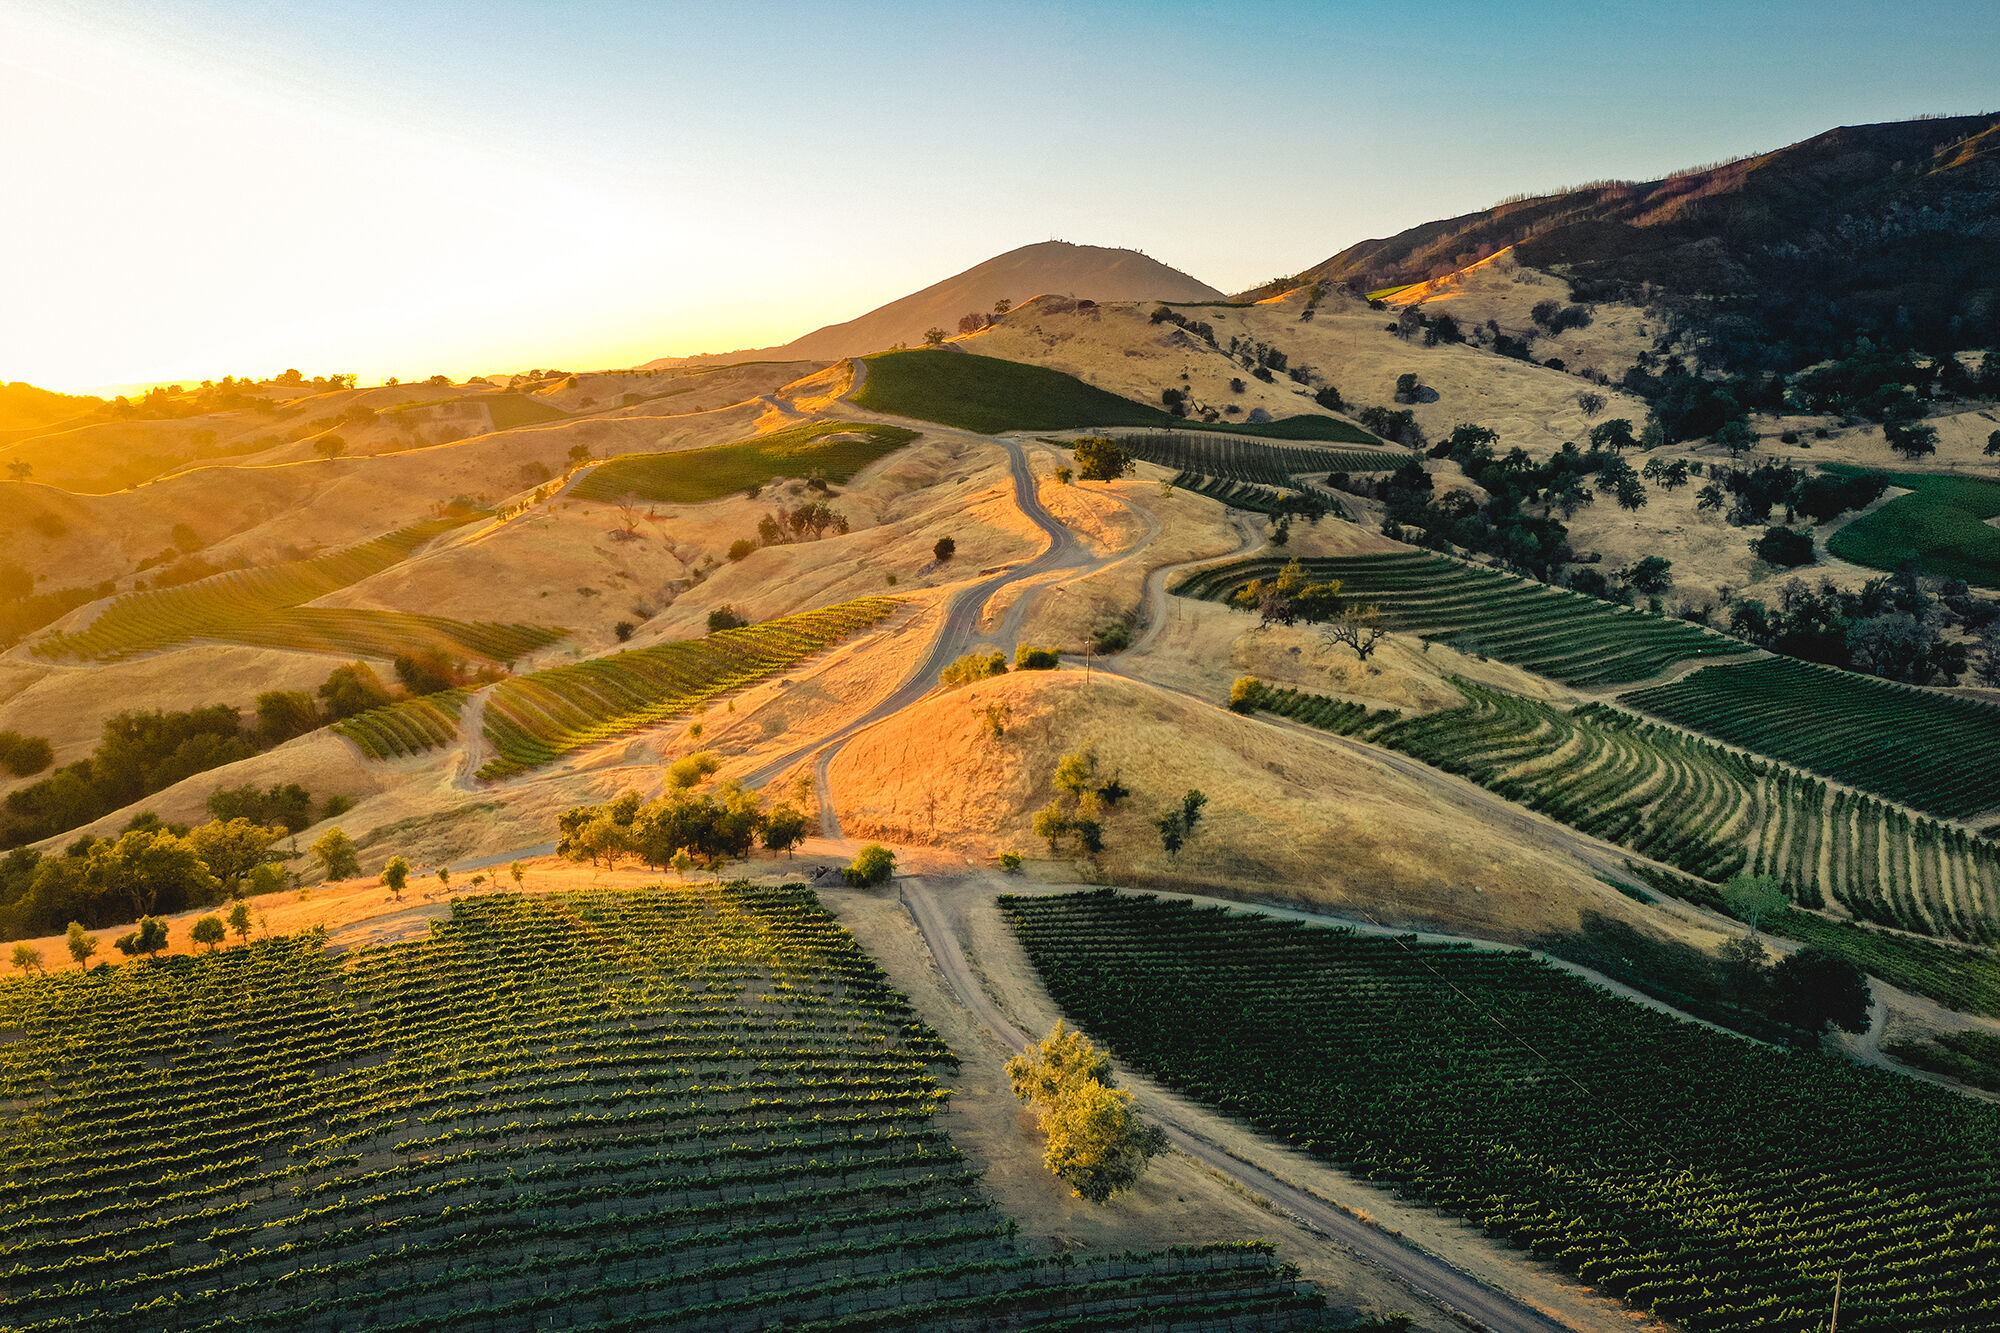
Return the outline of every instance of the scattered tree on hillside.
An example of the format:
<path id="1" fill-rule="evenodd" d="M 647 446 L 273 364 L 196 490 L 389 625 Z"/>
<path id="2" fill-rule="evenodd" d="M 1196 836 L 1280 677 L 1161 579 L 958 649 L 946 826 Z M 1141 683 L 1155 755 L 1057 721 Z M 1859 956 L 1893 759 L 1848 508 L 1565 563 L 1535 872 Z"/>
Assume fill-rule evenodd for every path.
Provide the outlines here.
<path id="1" fill-rule="evenodd" d="M 1750 547 L 1759 559 L 1776 566 L 1788 568 L 1812 564 L 1816 559 L 1813 540 L 1809 534 L 1780 526 L 1771 526 L 1761 536 L 1751 540 Z"/>
<path id="2" fill-rule="evenodd" d="M 80 971 L 96 952 L 99 946 L 98 937 L 87 932 L 81 922 L 71 921 L 68 926 L 65 943 L 68 951 Z"/>
<path id="3" fill-rule="evenodd" d="M 1585 391 L 1577 395 L 1577 404 L 1586 419 L 1593 418 L 1605 409 L 1606 401 L 1603 395 L 1590 391 Z"/>
<path id="4" fill-rule="evenodd" d="M 806 816 L 795 806 L 788 802 L 782 802 L 770 810 L 764 820 L 763 843 L 767 850 L 786 852 L 789 859 L 797 845 L 807 835 L 808 823 Z"/>
<path id="5" fill-rule="evenodd" d="M 1778 960 L 1771 977 L 1779 1014 L 1789 1022 L 1816 1037 L 1831 1026 L 1854 1034 L 1868 1031 L 1871 996 L 1867 975 L 1850 959 L 1817 945 L 1809 945 Z"/>
<path id="6" fill-rule="evenodd" d="M 17 459 L 10 461 L 6 466 L 11 479 L 18 481 L 26 481 L 32 476 L 33 468 L 29 462 Z"/>
<path id="7" fill-rule="evenodd" d="M 1982 453 L 1988 457 L 2000 455 L 2000 429 L 1989 433 Z"/>
<path id="8" fill-rule="evenodd" d="M 398 899 L 402 898 L 411 869 L 409 862 L 402 856 L 398 855 L 391 858 L 385 865 L 381 873 L 380 881 Z"/>
<path id="9" fill-rule="evenodd" d="M 1005 316 L 1012 308 L 1011 299 L 1003 297 L 996 301 L 992 311 L 995 316 Z"/>
<path id="10" fill-rule="evenodd" d="M 748 623 L 744 616 L 733 606 L 725 605 L 712 609 L 707 616 L 707 631 L 711 634 L 745 627 Z"/>
<path id="11" fill-rule="evenodd" d="M 1713 442 L 1725 448 L 1733 459 L 1756 446 L 1759 437 L 1746 421 L 1737 419 L 1725 423 L 1715 431 L 1712 437 Z"/>
<path id="12" fill-rule="evenodd" d="M 1200 790 L 1190 789 L 1185 795 L 1180 805 L 1156 818 L 1154 824 L 1161 837 L 1162 845 L 1171 860 L 1175 860 L 1201 818 L 1207 799 Z"/>
<path id="13" fill-rule="evenodd" d="M 328 880 L 340 880 L 358 876 L 360 872 L 357 849 L 351 838 L 337 825 L 313 843 L 309 850 L 321 864 L 324 878 Z"/>
<path id="14" fill-rule="evenodd" d="M 996 650 L 990 653 L 974 652 L 963 655 L 944 669 L 940 676 L 940 683 L 947 691 L 991 677 L 1006 674 L 1007 668 L 1005 656 Z"/>
<path id="15" fill-rule="evenodd" d="M 53 761 L 53 750 L 46 738 L 27 736 L 11 730 L 0 730 L 0 767 L 17 777 L 30 777 L 47 769 Z"/>
<path id="16" fill-rule="evenodd" d="M 1783 891 L 1775 877 L 1739 872 L 1723 885 L 1719 896 L 1731 914 L 1749 925 L 1752 934 L 1757 933 L 1762 917 L 1789 907 L 1790 900 Z"/>
<path id="17" fill-rule="evenodd" d="M 936 348 L 941 346 L 946 336 L 945 330 L 940 327 L 934 326 L 927 330 L 924 336 L 924 342 L 927 347 Z"/>
<path id="18" fill-rule="evenodd" d="M 1166 1148 L 1164 1132 L 1139 1120 L 1130 1094 L 1111 1086 L 1110 1062 L 1081 1035 L 1059 1021 L 1044 1041 L 1008 1061 L 1006 1066 L 1015 1095 L 1034 1109 L 1047 1139 L 1044 1164 L 1078 1196 L 1100 1204 L 1137 1183 L 1149 1159 Z"/>
<path id="19" fill-rule="evenodd" d="M 247 903 L 239 899 L 232 906 L 227 919 L 228 926 L 236 935 L 240 941 L 247 941 L 252 927 L 252 919 Z"/>
<path id="20" fill-rule="evenodd" d="M 1320 641 L 1323 650 L 1345 645 L 1355 651 L 1359 660 L 1366 661 L 1388 632 L 1380 623 L 1380 614 L 1378 608 L 1346 606 L 1321 630 Z"/>
<path id="21" fill-rule="evenodd" d="M 331 720 L 339 720 L 391 703 L 393 695 L 368 663 L 357 661 L 335 668 L 317 691 Z"/>
<path id="22" fill-rule="evenodd" d="M 1672 584 L 1672 561 L 1656 555 L 1648 555 L 1619 572 L 1624 582 L 1638 592 L 1650 596 L 1658 596 L 1664 594 Z"/>
<path id="23" fill-rule="evenodd" d="M 40 952 L 29 944 L 22 942 L 13 946 L 11 957 L 14 967 L 23 973 L 44 971 Z"/>
<path id="24" fill-rule="evenodd" d="M 332 461 L 344 454 L 346 447 L 345 441 L 337 434 L 328 434 L 320 437 L 313 444 L 313 451 L 326 461 Z"/>
<path id="25" fill-rule="evenodd" d="M 955 555 L 956 545 L 955 540 L 949 536 L 939 537 L 933 548 L 933 559 L 939 563 L 949 562 Z"/>
<path id="26" fill-rule="evenodd" d="M 1892 422 L 1884 426 L 1885 438 L 1890 448 L 1902 454 L 1908 461 L 1936 453 L 1939 437 L 1936 428 L 1924 422 Z"/>
<path id="27" fill-rule="evenodd" d="M 270 859 L 270 850 L 283 834 L 281 829 L 257 824 L 241 817 L 225 821 L 213 821 L 190 830 L 186 836 L 195 853 L 225 889 L 234 891 L 238 889 L 256 866 Z"/>
<path id="28" fill-rule="evenodd" d="M 1083 437 L 1075 440 L 1073 446 L 1080 479 L 1087 481 L 1113 481 L 1130 474 L 1134 469 L 1134 462 L 1130 455 L 1107 437 Z"/>
<path id="29" fill-rule="evenodd" d="M 1418 374 L 1412 372 L 1398 375 L 1394 392 L 1394 402 L 1408 404 L 1423 401 L 1426 388 L 1421 382 Z"/>
<path id="30" fill-rule="evenodd" d="M 114 940 L 115 947 L 128 957 L 147 956 L 155 955 L 168 947 L 168 929 L 165 922 L 156 917 L 148 915 L 140 918 L 138 929 Z"/>
<path id="31" fill-rule="evenodd" d="M 226 939 L 226 928 L 222 919 L 215 914 L 207 914 L 197 919 L 190 927 L 190 940 L 196 944 L 206 945 L 211 953 Z"/>

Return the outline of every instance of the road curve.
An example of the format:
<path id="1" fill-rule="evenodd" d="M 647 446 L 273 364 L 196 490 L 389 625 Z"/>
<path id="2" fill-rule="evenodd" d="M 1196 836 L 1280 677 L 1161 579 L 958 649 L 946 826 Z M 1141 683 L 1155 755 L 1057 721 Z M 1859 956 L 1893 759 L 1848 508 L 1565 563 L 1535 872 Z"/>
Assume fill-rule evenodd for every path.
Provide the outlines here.
<path id="1" fill-rule="evenodd" d="M 965 653 L 978 637 L 978 625 L 984 609 L 993 594 L 1006 585 L 1058 570 L 1089 565 L 1094 561 L 1079 547 L 1072 533 L 1040 505 L 1025 450 L 1018 441 L 1004 439 L 1014 483 L 1016 501 L 1024 514 L 1049 538 L 1049 546 L 1035 558 L 977 582 L 951 595 L 943 620 L 927 654 L 896 689 L 867 712 L 837 730 L 776 757 L 745 776 L 741 785 L 757 789 L 814 753 L 820 753 L 822 770 L 836 749 L 855 734 L 913 704 L 932 690 L 943 668 Z M 828 836 L 838 836 L 836 818 L 830 827 L 822 826 Z M 822 810 L 831 816 L 831 804 L 822 798 Z"/>
<path id="2" fill-rule="evenodd" d="M 1349 1213 L 1216 1146 L 1179 1120 L 1173 1109 L 1152 1104 L 1147 1111 L 1177 1149 L 1305 1221 L 1307 1225 L 1389 1270 L 1403 1281 L 1494 1333 L 1566 1333 L 1563 1325 L 1480 1283 L 1461 1271 L 1366 1224 Z M 998 1008 L 977 981 L 933 891 L 921 877 L 903 880 L 902 899 L 952 994 L 1012 1052 L 1025 1050 L 1030 1040 Z"/>

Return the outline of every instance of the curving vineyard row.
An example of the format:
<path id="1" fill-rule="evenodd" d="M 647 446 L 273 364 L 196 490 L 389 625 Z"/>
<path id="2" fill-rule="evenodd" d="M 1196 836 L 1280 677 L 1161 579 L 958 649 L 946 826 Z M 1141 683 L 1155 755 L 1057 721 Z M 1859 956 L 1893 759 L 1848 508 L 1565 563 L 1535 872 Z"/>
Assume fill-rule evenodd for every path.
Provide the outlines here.
<path id="1" fill-rule="evenodd" d="M 954 1058 L 807 889 L 736 886 L 463 901 L 422 940 L 330 956 L 316 933 L 217 952 L 0 984 L 0 1094 L 21 1111 L 0 1124 L 9 1188 L 0 1200 L 0 1323 L 13 1330 L 485 1330 L 797 1327 L 827 1332 L 952 1327 L 975 1313 L 992 1329 L 1113 1326 L 1140 1313 L 1192 1329 L 1325 1327 L 1323 1300 L 1255 1244 L 1058 1260 L 1023 1253 L 934 1115 L 946 1096 L 933 1071 Z"/>
<path id="2" fill-rule="evenodd" d="M 582 747 L 664 719 L 714 697 L 789 668 L 805 658 L 889 615 L 900 603 L 888 598 L 866 598 L 691 640 L 671 642 L 509 678 L 494 686 L 487 700 L 482 731 L 497 753 L 478 773 L 488 780 L 514 775 Z"/>
<path id="3" fill-rule="evenodd" d="M 1390 471 L 1408 461 L 1410 454 L 1402 449 L 1325 448 L 1269 442 L 1204 432 L 1163 431 L 1114 435 L 1118 447 L 1144 462 L 1221 480 L 1289 487 L 1296 475 Z"/>
<path id="4" fill-rule="evenodd" d="M 1964 818 L 2000 807 L 2000 707 L 1788 658 L 1706 667 L 1672 683 L 1630 693 L 1621 702 L 1670 721 L 1825 774 L 1921 810 L 1951 818 Z"/>
<path id="5" fill-rule="evenodd" d="M 455 689 L 409 699 L 372 709 L 332 724 L 331 729 L 355 743 L 369 759 L 384 760 L 411 756 L 452 742 L 459 734 L 458 719 L 468 695 L 464 689 Z"/>
<path id="6" fill-rule="evenodd" d="M 1386 627 L 1442 641 L 1469 653 L 1493 657 L 1579 687 L 1625 684 L 1645 679 L 1682 660 L 1745 653 L 1750 646 L 1683 621 L 1627 608 L 1497 571 L 1422 552 L 1302 560 L 1301 564 L 1315 580 L 1339 579 L 1348 598 L 1379 608 Z M 1184 578 L 1172 590 L 1182 596 L 1221 601 L 1253 579 L 1273 577 L 1287 562 L 1285 558 L 1257 557 L 1207 567 Z"/>
<path id="7" fill-rule="evenodd" d="M 472 657 L 505 664 L 566 637 L 569 631 L 533 625 L 461 621 L 441 617 L 370 609 L 297 607 L 273 611 L 208 636 L 233 642 L 296 651 L 382 659 L 435 650 L 452 657 Z"/>
<path id="8" fill-rule="evenodd" d="M 127 594 L 114 600 L 80 631 L 46 635 L 31 645 L 36 654 L 51 658 L 113 660 L 208 639 L 303 651 L 387 657 L 434 647 L 505 663 L 566 633 L 534 626 L 479 624 L 375 610 L 305 608 L 303 604 L 389 569 L 430 540 L 471 520 L 462 516 L 425 521 L 360 544 L 312 558 L 258 569 L 231 571 L 172 588 Z"/>
<path id="9" fill-rule="evenodd" d="M 1842 1333 L 1970 1333 L 2000 1325 L 2000 1108 L 1847 1060 L 1762 1047 L 1620 999 L 1525 955 L 1381 938 L 1106 892 L 1002 900 L 1031 959 L 1063 1010 L 1132 1067 L 1304 1149 L 1457 1215 L 1695 1333 L 1815 1333 L 1826 1326 L 1837 1275 Z"/>
<path id="10" fill-rule="evenodd" d="M 1215 499 L 1229 507 L 1274 516 L 1284 512 L 1289 496 L 1284 492 L 1261 485 L 1211 477 L 1197 473 L 1181 472 L 1172 481 L 1174 487 Z"/>
<path id="11" fill-rule="evenodd" d="M 1720 881 L 1741 870 L 1775 876 L 1794 900 L 1810 908 L 1835 903 L 1857 918 L 1905 930 L 1985 944 L 2000 943 L 2000 844 L 1830 784 L 1787 766 L 1763 761 L 1602 704 L 1569 710 L 1457 681 L 1468 705 L 1399 721 L 1313 695 L 1260 685 L 1249 701 L 1265 710 L 1401 751 L 1566 824 L 1707 880 Z"/>

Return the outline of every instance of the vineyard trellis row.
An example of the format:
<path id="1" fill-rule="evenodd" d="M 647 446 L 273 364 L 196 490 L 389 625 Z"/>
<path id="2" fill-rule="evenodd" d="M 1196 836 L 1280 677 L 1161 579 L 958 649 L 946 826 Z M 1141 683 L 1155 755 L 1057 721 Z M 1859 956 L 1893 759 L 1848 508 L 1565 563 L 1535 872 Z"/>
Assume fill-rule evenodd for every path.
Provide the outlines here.
<path id="1" fill-rule="evenodd" d="M 1375 937 L 1110 892 L 1001 899 L 1020 940 L 1061 1009 L 1123 1061 L 1186 1094 L 1353 1171 L 1460 1216 L 1694 1333 L 1815 1333 L 1825 1327 L 1836 1275 L 1842 1279 L 1842 1333 L 1982 1333 L 2000 1324 L 2000 1108 L 1842 1058 L 1775 1050 L 1631 1003 L 1526 955 Z"/>
<path id="2" fill-rule="evenodd" d="M 1972 817 L 2000 806 L 2000 707 L 1789 658 L 1709 666 L 1671 683 L 1629 693 L 1620 701 L 1644 712 L 1830 776 L 1920 810 L 1950 818 Z"/>
<path id="3" fill-rule="evenodd" d="M 386 760 L 412 756 L 452 742 L 459 734 L 459 716 L 469 695 L 465 689 L 455 689 L 377 707 L 333 724 L 330 729 L 354 742 L 369 759 Z"/>
<path id="4" fill-rule="evenodd" d="M 934 1115 L 946 1095 L 933 1072 L 954 1058 L 807 889 L 721 886 L 461 900 L 426 939 L 329 956 L 322 933 L 271 939 L 215 953 L 0 982 L 0 1095 L 22 1111 L 0 1123 L 8 1189 L 0 1199 L 0 1322 L 12 1330 L 533 1330 L 559 1310 L 570 1329 L 785 1326 L 825 1332 L 949 1327 L 975 1313 L 996 1330 L 1150 1317 L 1190 1329 L 1327 1327 L 1324 1300 L 1258 1244 L 1058 1260 L 1022 1253 Z"/>
<path id="5" fill-rule="evenodd" d="M 789 668 L 830 645 L 885 618 L 901 604 L 893 598 L 864 598 L 695 639 L 671 642 L 508 678 L 493 687 L 486 702 L 482 732 L 496 753 L 478 774 L 489 781 L 516 774 L 582 747 L 667 718 L 714 697 Z"/>
<path id="6" fill-rule="evenodd" d="M 1780 763 L 1755 758 L 1607 705 L 1592 703 L 1570 710 L 1453 679 L 1468 704 L 1408 719 L 1309 694 L 1259 684 L 1248 702 L 1267 711 L 1403 752 L 1549 817 L 1710 882 L 1744 870 L 1776 877 L 1795 901 L 1812 909 L 1832 904 L 1867 922 L 1979 944 L 2000 943 L 2000 844 L 1842 788 Z"/>
<path id="7" fill-rule="evenodd" d="M 424 521 L 349 548 L 264 568 L 229 571 L 175 587 L 118 596 L 81 630 L 44 635 L 30 646 L 43 657 L 109 661 L 207 639 L 300 651 L 383 657 L 435 648 L 504 663 L 565 636 L 567 631 L 536 626 L 472 623 L 420 615 L 356 608 L 307 608 L 303 604 L 389 569 L 429 541 L 472 520 L 469 516 Z"/>
<path id="8" fill-rule="evenodd" d="M 1204 432 L 1162 431 L 1118 434 L 1111 437 L 1126 453 L 1149 463 L 1216 480 L 1290 487 L 1294 477 L 1319 474 L 1392 471 L 1412 457 L 1405 449 L 1332 448 L 1285 444 Z"/>
<path id="9" fill-rule="evenodd" d="M 1578 687 L 1627 684 L 1654 676 L 1677 661 L 1745 653 L 1750 646 L 1686 622 L 1623 607 L 1505 573 L 1419 552 L 1305 559 L 1300 562 L 1314 580 L 1339 579 L 1348 597 L 1379 609 L 1385 627 L 1446 642 L 1467 652 L 1497 658 Z M 1254 557 L 1211 566 L 1188 575 L 1171 589 L 1180 596 L 1221 601 L 1254 579 L 1273 577 L 1288 561 L 1283 557 Z"/>

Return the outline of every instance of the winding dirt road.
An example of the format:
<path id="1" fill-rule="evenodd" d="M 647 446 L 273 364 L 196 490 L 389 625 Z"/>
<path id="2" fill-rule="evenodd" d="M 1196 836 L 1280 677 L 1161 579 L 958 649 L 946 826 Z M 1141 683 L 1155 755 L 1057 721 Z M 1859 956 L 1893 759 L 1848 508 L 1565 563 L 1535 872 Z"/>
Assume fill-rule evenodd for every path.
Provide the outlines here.
<path id="1" fill-rule="evenodd" d="M 1562 1333 L 1565 1326 L 1480 1283 L 1450 1265 L 1360 1221 L 1350 1213 L 1221 1148 L 1201 1133 L 1193 1115 L 1185 1119 L 1181 1110 L 1155 1099 L 1148 1102 L 1147 1115 L 1159 1125 L 1175 1148 L 1303 1220 L 1314 1229 L 1389 1270 L 1406 1283 L 1495 1333 Z M 927 879 L 913 878 L 902 881 L 902 899 L 953 995 L 1011 1052 L 1025 1051 L 1031 1040 L 1002 1013 L 974 975 L 945 911 Z"/>

